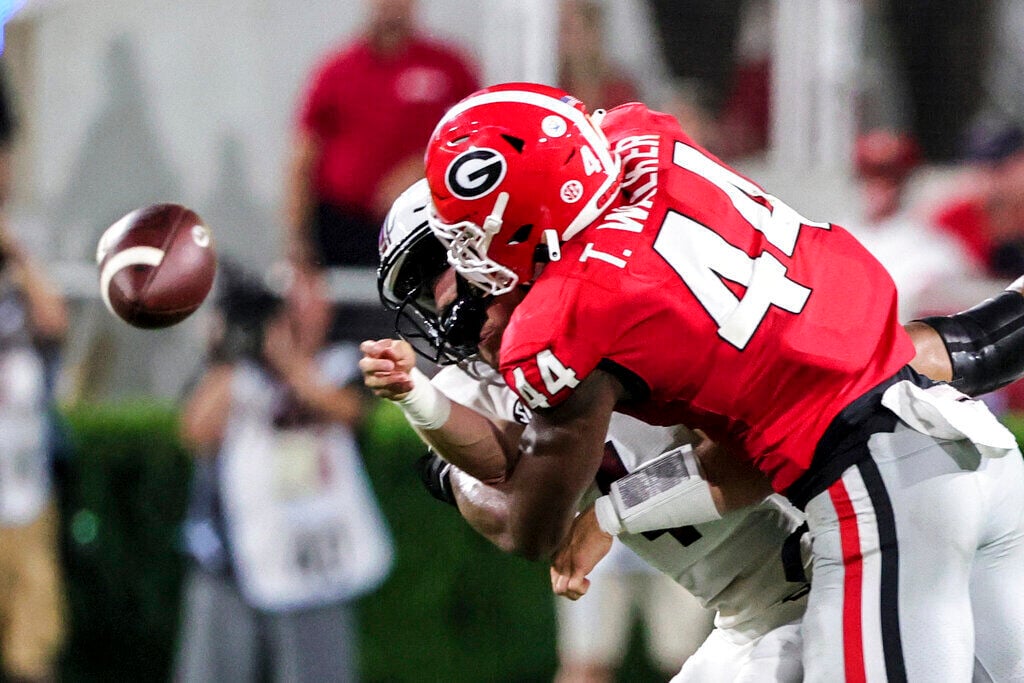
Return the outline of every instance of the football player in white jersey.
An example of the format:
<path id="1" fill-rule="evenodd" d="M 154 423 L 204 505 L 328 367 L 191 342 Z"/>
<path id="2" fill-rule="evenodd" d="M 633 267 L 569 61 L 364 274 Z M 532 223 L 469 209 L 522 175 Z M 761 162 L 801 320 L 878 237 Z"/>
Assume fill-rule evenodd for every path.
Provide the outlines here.
<path id="1" fill-rule="evenodd" d="M 802 514 L 779 496 L 768 496 L 762 504 L 716 519 L 714 498 L 729 495 L 728 488 L 714 487 L 687 472 L 697 471 L 696 460 L 682 448 L 696 441 L 686 428 L 653 427 L 627 417 L 615 415 L 608 436 L 605 461 L 562 550 L 556 555 L 552 578 L 556 592 L 578 598 L 586 589 L 586 574 L 610 546 L 610 535 L 597 530 L 599 516 L 605 531 L 613 531 L 639 555 L 684 586 L 718 614 L 715 632 L 685 666 L 678 680 L 801 680 L 799 620 L 805 606 L 807 581 L 800 545 Z M 447 264 L 426 223 L 427 189 L 414 186 L 396 202 L 381 237 L 382 262 L 379 277 L 383 302 L 416 324 L 403 330 L 406 337 L 425 339 L 434 360 L 461 358 L 476 351 L 477 341 L 484 341 L 481 356 L 488 357 L 487 340 L 498 341 L 501 330 L 486 321 L 484 303 L 454 294 L 455 280 L 448 272 L 433 290 L 423 285 L 436 281 Z M 446 447 L 459 447 L 477 437 L 457 419 L 463 407 L 488 418 L 493 428 L 517 440 L 529 415 L 497 373 L 482 363 L 444 368 L 429 385 L 462 408 L 424 419 L 423 411 L 409 410 L 408 375 L 414 360 L 412 348 L 400 341 L 364 342 L 363 370 L 368 385 L 380 395 L 399 400 L 428 442 L 444 455 Z M 455 504 L 472 525 L 502 548 L 502 488 L 487 486 L 435 459 L 423 468 L 436 496 Z M 929 327 L 917 324 L 914 339 L 923 341 L 918 362 L 939 378 L 951 379 L 952 369 L 942 341 Z M 457 299 L 443 322 L 436 312 L 441 298 Z M 426 379 L 420 377 L 420 391 L 411 401 L 423 401 Z M 590 505 L 602 483 L 605 494 L 594 507 Z M 745 484 L 763 485 L 754 475 Z"/>
<path id="2" fill-rule="evenodd" d="M 687 662 L 678 681 L 736 681 L 757 673 L 758 680 L 801 681 L 799 623 L 806 604 L 807 584 L 799 544 L 802 514 L 781 497 L 771 495 L 764 503 L 706 523 L 618 535 L 618 539 L 658 570 L 664 572 L 697 597 L 703 605 L 717 612 L 715 632 Z M 593 501 L 603 494 L 607 495 L 612 484 L 655 460 L 663 467 L 685 462 L 686 450 L 700 439 L 683 427 L 654 427 L 624 415 L 615 414 L 609 430 L 604 461 L 593 486 L 580 505 L 585 514 L 578 519 L 573 531 L 579 535 L 580 553 L 591 556 L 593 563 L 582 569 L 581 579 L 610 548 L 611 536 L 602 533 L 607 543 L 593 551 L 595 536 L 584 536 L 585 521 L 594 521 Z M 436 375 L 432 383 L 452 399 L 499 422 L 519 424 L 515 418 L 522 413 L 521 404 L 496 372 L 478 363 L 469 373 L 458 366 L 449 366 Z M 453 468 L 449 473 L 454 499 L 463 515 L 486 536 L 493 527 L 494 499 L 477 481 Z M 553 585 L 565 575 L 564 588 L 555 591 L 576 598 L 586 592 L 586 584 L 569 588 L 569 575 L 553 572 Z M 781 550 L 791 535 L 797 543 L 788 575 Z"/>

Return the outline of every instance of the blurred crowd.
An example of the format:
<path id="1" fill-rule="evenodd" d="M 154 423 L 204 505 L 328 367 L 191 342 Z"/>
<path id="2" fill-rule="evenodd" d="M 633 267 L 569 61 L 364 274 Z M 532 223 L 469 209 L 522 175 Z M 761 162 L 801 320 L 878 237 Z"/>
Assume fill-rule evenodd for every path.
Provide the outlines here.
<path id="1" fill-rule="evenodd" d="M 376 267 L 380 224 L 393 200 L 423 173 L 423 148 L 433 125 L 446 109 L 482 85 L 481 72 L 470 52 L 422 29 L 415 0 L 363 0 L 363 30 L 323 58 L 309 74 L 295 107 L 293 141 L 283 194 L 281 267 L 266 276 L 240 263 L 221 268 L 206 356 L 181 405 L 181 438 L 194 457 L 190 507 L 182 530 L 188 566 L 174 676 L 178 680 L 356 680 L 359 629 L 351 604 L 386 579 L 395 549 L 362 465 L 357 437 L 373 404 L 358 382 L 356 341 L 392 335 L 393 323 L 377 306 L 330 301 L 324 279 L 336 267 Z M 876 84 L 867 84 L 852 166 L 859 202 L 843 223 L 876 254 L 898 283 L 904 319 L 951 312 L 950 302 L 974 303 L 975 285 L 995 291 L 1024 271 L 1024 84 L 1008 75 L 1024 61 L 1021 3 L 978 0 L 940 2 L 875 0 L 867 6 L 869 26 L 883 26 L 891 41 L 869 40 L 873 61 L 881 49 L 904 107 L 892 115 L 892 101 L 879 105 Z M 8 152 L 15 139 L 9 96 L 2 98 L 0 131 L 0 659 L 10 680 L 52 680 L 65 629 L 51 469 L 60 427 L 54 416 L 54 387 L 68 321 L 58 288 L 8 230 L 4 202 L 12 179 Z M 660 90 L 646 93 L 639 78 L 609 54 L 609 2 L 600 0 L 561 0 L 558 28 L 557 83 L 593 110 L 641 99 L 677 117 L 696 142 L 737 167 L 768 152 L 771 134 L 771 3 L 767 0 L 647 0 L 645 5 L 666 71 Z M 710 615 L 671 582 L 650 587 L 659 578 L 621 547 L 596 577 L 594 593 L 579 603 L 556 600 L 560 682 L 614 680 L 637 619 L 647 625 L 652 665 L 667 675 L 677 670 L 711 627 Z M 1003 410 L 1024 411 L 1024 393 L 1011 386 L 992 400 Z"/>

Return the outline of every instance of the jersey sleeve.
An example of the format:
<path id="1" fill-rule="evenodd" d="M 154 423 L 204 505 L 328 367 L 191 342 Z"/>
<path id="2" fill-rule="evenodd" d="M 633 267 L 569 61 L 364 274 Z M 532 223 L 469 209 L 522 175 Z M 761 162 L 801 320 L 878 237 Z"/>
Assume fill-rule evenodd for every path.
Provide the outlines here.
<path id="1" fill-rule="evenodd" d="M 468 407 L 489 418 L 512 422 L 527 423 L 528 419 L 517 396 L 508 388 L 497 373 L 490 368 L 480 363 L 474 364 L 471 375 L 466 369 L 456 365 L 443 368 L 432 378 L 431 383 L 450 399 Z"/>
<path id="2" fill-rule="evenodd" d="M 580 280 L 563 280 L 557 276 L 552 278 L 540 278 L 512 318 L 502 340 L 500 369 L 506 383 L 519 397 L 524 405 L 531 410 L 553 407 L 565 401 L 575 389 L 602 361 L 617 332 L 606 325 L 609 315 L 601 307 L 592 305 L 593 297 L 606 298 L 611 294 Z"/>

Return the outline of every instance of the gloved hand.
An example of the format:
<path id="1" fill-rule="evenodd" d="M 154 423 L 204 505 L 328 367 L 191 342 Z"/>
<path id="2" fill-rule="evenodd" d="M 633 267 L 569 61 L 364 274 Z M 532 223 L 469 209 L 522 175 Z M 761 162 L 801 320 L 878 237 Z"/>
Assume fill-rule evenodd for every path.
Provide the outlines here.
<path id="1" fill-rule="evenodd" d="M 451 465 L 431 450 L 420 458 L 413 464 L 424 487 L 435 499 L 457 507 L 457 503 L 453 494 L 450 477 Z"/>

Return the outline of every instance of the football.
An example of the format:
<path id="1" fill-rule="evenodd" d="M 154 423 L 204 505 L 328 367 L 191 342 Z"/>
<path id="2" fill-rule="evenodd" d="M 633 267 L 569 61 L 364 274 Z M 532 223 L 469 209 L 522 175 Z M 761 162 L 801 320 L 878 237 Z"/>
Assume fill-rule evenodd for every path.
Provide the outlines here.
<path id="1" fill-rule="evenodd" d="M 102 299 L 108 309 L 130 325 L 145 329 L 164 328 L 180 322 L 200 307 L 211 289 L 216 269 L 216 256 L 211 231 L 194 211 L 181 205 L 169 203 L 149 206 L 132 211 L 109 227 L 100 238 L 96 253 Z"/>

